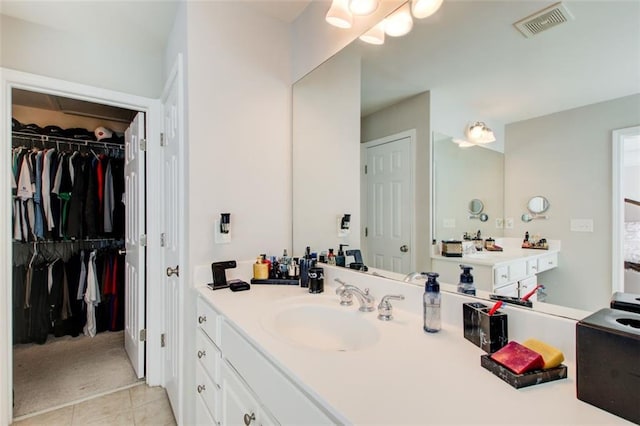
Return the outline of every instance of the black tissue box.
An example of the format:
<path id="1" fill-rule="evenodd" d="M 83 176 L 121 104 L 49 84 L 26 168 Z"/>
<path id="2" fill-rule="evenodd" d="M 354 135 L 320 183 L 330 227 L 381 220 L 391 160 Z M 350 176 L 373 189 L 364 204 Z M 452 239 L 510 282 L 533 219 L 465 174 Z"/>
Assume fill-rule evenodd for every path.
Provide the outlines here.
<path id="1" fill-rule="evenodd" d="M 507 314 L 498 311 L 491 316 L 488 315 L 489 307 L 481 303 L 473 302 L 475 303 L 463 303 L 463 327 L 464 337 L 489 354 L 494 353 L 508 343 L 508 327 Z"/>
<path id="2" fill-rule="evenodd" d="M 640 314 L 624 311 L 604 308 L 578 322 L 576 326 L 576 340 L 577 398 L 588 403 L 640 425 Z"/>
<path id="3" fill-rule="evenodd" d="M 619 292 L 615 292 L 612 296 L 610 307 L 613 309 L 623 310 L 640 314 L 640 294 L 627 293 Z"/>

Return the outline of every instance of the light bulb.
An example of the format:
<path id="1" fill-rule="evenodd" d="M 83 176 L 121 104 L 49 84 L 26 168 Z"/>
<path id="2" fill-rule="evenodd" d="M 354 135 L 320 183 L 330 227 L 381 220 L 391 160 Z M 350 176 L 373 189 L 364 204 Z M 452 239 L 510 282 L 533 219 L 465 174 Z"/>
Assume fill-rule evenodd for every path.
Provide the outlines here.
<path id="1" fill-rule="evenodd" d="M 348 0 L 333 0 L 330 8 L 325 18 L 328 23 L 336 27 L 346 29 L 351 28 L 353 19 L 348 7 Z"/>
<path id="2" fill-rule="evenodd" d="M 369 15 L 377 9 L 378 5 L 378 0 L 349 0 L 349 10 L 355 15 L 364 16 Z"/>
<path id="3" fill-rule="evenodd" d="M 358 38 L 363 41 L 367 43 L 376 45 L 380 45 L 384 44 L 385 38 L 384 25 L 384 21 L 382 21 L 376 25 L 369 30 Z"/>
<path id="4" fill-rule="evenodd" d="M 426 18 L 434 14 L 441 6 L 444 0 L 411 0 L 411 9 L 412 13 L 415 18 L 420 19 Z"/>
<path id="5" fill-rule="evenodd" d="M 397 37 L 405 35 L 411 31 L 413 24 L 409 4 L 407 3 L 385 19 L 384 30 L 386 34 L 393 37 Z"/>

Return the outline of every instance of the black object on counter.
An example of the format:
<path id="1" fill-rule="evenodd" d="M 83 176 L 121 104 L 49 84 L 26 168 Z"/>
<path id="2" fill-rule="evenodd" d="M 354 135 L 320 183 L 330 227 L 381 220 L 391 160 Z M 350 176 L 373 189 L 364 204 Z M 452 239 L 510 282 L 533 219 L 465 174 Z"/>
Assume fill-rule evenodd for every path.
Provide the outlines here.
<path id="1" fill-rule="evenodd" d="M 494 353 L 508 343 L 508 318 L 507 314 L 501 312 L 497 312 L 490 316 L 488 315 L 489 307 L 481 303 L 473 302 L 475 303 L 463 303 L 463 333 L 465 338 L 479 347 L 489 354 Z"/>
<path id="2" fill-rule="evenodd" d="M 241 280 L 230 280 L 229 282 L 229 286 L 230 290 L 236 292 L 240 291 L 249 290 L 250 289 L 250 285 L 246 282 Z"/>
<path id="3" fill-rule="evenodd" d="M 610 304 L 610 308 L 615 309 L 622 310 L 640 314 L 640 294 L 627 293 L 619 292 L 615 292 L 612 297 Z"/>
<path id="4" fill-rule="evenodd" d="M 534 304 L 529 300 L 523 301 L 523 300 L 517 297 L 504 296 L 495 294 L 490 294 L 489 297 L 493 300 L 502 300 L 503 302 L 531 308 Z"/>
<path id="5" fill-rule="evenodd" d="M 297 279 L 276 278 L 262 279 L 256 279 L 255 278 L 251 279 L 251 284 L 257 284 L 280 285 L 299 285 L 299 280 Z"/>
<path id="6" fill-rule="evenodd" d="M 227 282 L 225 269 L 231 269 L 236 267 L 236 261 L 234 260 L 229 261 L 213 262 L 211 265 L 213 282 L 207 285 L 214 290 L 229 287 L 229 285 Z"/>
<path id="7" fill-rule="evenodd" d="M 324 275 L 323 268 L 319 267 L 314 267 L 309 269 L 309 293 L 322 293 L 324 290 Z"/>
<path id="8" fill-rule="evenodd" d="M 640 424 L 640 342 L 640 314 L 604 308 L 578 322 L 576 326 L 576 342 L 577 398 L 636 424 Z"/>
<path id="9" fill-rule="evenodd" d="M 481 355 L 481 366 L 490 371 L 495 375 L 515 388 L 520 388 L 547 382 L 567 378 L 567 367 L 562 364 L 557 367 L 541 370 L 536 370 L 520 374 L 517 374 L 490 358 L 490 355 Z"/>

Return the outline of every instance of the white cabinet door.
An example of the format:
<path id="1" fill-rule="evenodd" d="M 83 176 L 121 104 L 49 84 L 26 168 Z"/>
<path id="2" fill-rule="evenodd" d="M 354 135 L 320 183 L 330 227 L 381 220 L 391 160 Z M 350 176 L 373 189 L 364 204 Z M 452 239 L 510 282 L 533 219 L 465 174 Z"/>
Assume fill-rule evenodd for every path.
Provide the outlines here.
<path id="1" fill-rule="evenodd" d="M 195 416 L 196 426 L 205 426 L 220 425 L 220 423 L 215 421 L 208 409 L 202 397 L 200 396 L 196 396 L 196 405 Z"/>
<path id="2" fill-rule="evenodd" d="M 237 376 L 230 366 L 224 361 L 221 368 L 222 393 L 221 410 L 221 416 L 222 424 L 227 425 L 257 425 L 257 418 L 259 411 L 259 404 L 250 392 Z"/>
<path id="3" fill-rule="evenodd" d="M 535 288 L 537 284 L 537 276 L 535 275 L 530 277 L 529 277 L 519 281 L 518 297 L 522 298 L 524 296 Z M 537 294 L 533 294 L 528 300 L 535 302 L 537 299 Z"/>

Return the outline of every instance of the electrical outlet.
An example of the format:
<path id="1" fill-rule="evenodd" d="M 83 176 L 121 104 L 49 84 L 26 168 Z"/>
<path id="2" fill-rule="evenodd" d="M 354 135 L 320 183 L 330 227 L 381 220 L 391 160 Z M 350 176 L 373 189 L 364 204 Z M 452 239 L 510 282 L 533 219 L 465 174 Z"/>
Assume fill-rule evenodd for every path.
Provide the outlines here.
<path id="1" fill-rule="evenodd" d="M 506 218 L 505 221 L 505 228 L 508 229 L 513 229 L 514 225 L 514 222 L 513 218 Z"/>
<path id="2" fill-rule="evenodd" d="M 495 221 L 495 225 L 496 229 L 502 229 L 504 226 L 504 219 L 502 218 L 496 218 Z"/>
<path id="3" fill-rule="evenodd" d="M 570 224 L 570 230 L 574 232 L 594 232 L 594 228 L 593 219 L 571 219 Z"/>
<path id="4" fill-rule="evenodd" d="M 456 220 L 452 218 L 448 219 L 443 219 L 443 227 L 446 228 L 455 228 L 456 226 Z"/>

